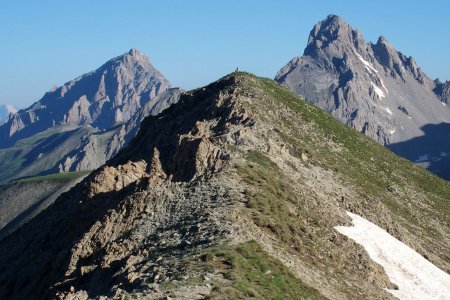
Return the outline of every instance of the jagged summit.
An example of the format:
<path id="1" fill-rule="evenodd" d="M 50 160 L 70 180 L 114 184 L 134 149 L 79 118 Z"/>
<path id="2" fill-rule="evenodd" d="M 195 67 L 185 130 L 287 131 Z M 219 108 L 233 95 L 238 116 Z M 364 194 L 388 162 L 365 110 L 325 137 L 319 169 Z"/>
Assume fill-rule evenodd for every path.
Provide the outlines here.
<path id="1" fill-rule="evenodd" d="M 154 68 L 151 64 L 149 57 L 144 53 L 140 52 L 139 50 L 135 48 L 131 48 L 129 51 L 115 58 L 111 59 L 111 61 L 122 62 L 122 63 L 133 64 L 140 64 L 144 67 L 150 69 Z M 109 64 L 107 62 L 105 65 Z"/>
<path id="2" fill-rule="evenodd" d="M 450 109 L 445 106 L 445 86 L 438 84 L 427 76 L 411 56 L 407 56 L 395 49 L 384 36 L 380 36 L 376 43 L 366 43 L 359 30 L 354 29 L 338 16 L 331 15 L 316 24 L 311 32 L 303 56 L 295 57 L 276 74 L 275 79 L 280 83 L 287 86 L 310 101 L 329 112 L 338 119 L 389 147 L 398 154 L 414 161 L 423 161 L 420 157 L 428 157 L 427 162 L 442 161 L 443 169 L 437 173 L 450 179 L 450 171 L 445 165 L 447 164 L 446 153 L 450 153 L 450 141 L 444 135 L 435 139 L 445 141 L 439 146 L 432 146 L 426 143 L 414 150 L 405 142 L 424 135 L 425 124 L 445 124 L 450 122 Z M 428 134 L 440 136 L 436 131 Z"/>
<path id="3" fill-rule="evenodd" d="M 384 44 L 389 45 L 389 41 L 387 39 L 384 35 L 382 35 L 378 38 L 377 43 L 378 44 Z"/>
<path id="4" fill-rule="evenodd" d="M 343 54 L 350 47 L 354 47 L 357 49 L 365 45 L 364 39 L 358 29 L 355 30 L 340 17 L 335 15 L 329 15 L 326 19 L 316 24 L 310 33 L 307 46 L 303 54 L 318 58 L 322 55 L 319 54 L 324 51 L 330 55 L 336 55 Z"/>
<path id="5" fill-rule="evenodd" d="M 137 56 L 141 54 L 138 49 L 134 48 L 131 48 L 128 53 L 133 56 Z"/>
<path id="6" fill-rule="evenodd" d="M 436 79 L 435 82 L 436 86 L 434 89 L 434 91 L 442 102 L 448 104 L 446 105 L 450 104 L 450 81 L 442 82 L 439 81 L 439 79 Z"/>
<path id="7" fill-rule="evenodd" d="M 448 209 L 445 203 L 450 195 L 447 184 L 435 176 L 394 155 L 380 145 L 335 120 L 329 115 L 272 81 L 237 71 L 209 85 L 183 94 L 178 102 L 160 114 L 145 118 L 135 139 L 114 158 L 92 173 L 48 208 L 16 232 L 0 241 L 0 298 L 9 299 L 90 299 L 104 296 L 114 299 L 132 298 L 143 299 L 179 298 L 184 299 L 244 299 L 249 297 L 275 299 L 349 299 L 357 297 L 367 299 L 392 299 L 391 291 L 396 288 L 379 264 L 375 263 L 363 249 L 334 229 L 338 225 L 350 225 L 346 210 L 370 220 L 426 257 L 434 264 L 444 270 L 449 268 L 447 249 L 450 241 Z"/>

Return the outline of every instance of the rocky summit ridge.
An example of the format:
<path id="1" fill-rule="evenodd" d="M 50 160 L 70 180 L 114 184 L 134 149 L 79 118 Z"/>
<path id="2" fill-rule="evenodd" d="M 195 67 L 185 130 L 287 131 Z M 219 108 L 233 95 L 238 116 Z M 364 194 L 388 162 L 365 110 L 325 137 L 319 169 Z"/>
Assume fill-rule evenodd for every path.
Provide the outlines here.
<path id="1" fill-rule="evenodd" d="M 449 209 L 450 190 L 448 183 L 392 153 L 369 138 L 338 122 L 326 113 L 271 80 L 259 78 L 247 73 L 236 72 L 207 86 L 183 94 L 178 102 L 156 116 L 149 116 L 142 123 L 136 137 L 112 159 L 59 198 L 43 212 L 12 234 L 0 240 L 0 298 L 11 299 L 82 299 L 106 297 L 114 299 L 134 298 L 145 299 L 203 299 L 207 298 L 230 299 L 246 298 L 335 299 L 363 298 L 368 299 L 394 299 L 386 289 L 396 289 L 380 265 L 372 261 L 364 249 L 335 230 L 334 226 L 351 224 L 345 211 L 351 211 L 375 223 L 418 252 L 441 269 L 450 272 L 450 258 L 447 250 L 450 244 Z"/>
<path id="2" fill-rule="evenodd" d="M 288 87 L 328 112 L 344 123 L 371 137 L 380 143 L 388 147 L 397 154 L 419 163 L 445 178 L 450 178 L 449 162 L 446 155 L 450 152 L 450 141 L 446 134 L 450 120 L 450 109 L 447 105 L 448 97 L 448 84 L 430 79 L 417 64 L 413 57 L 408 57 L 395 49 L 383 35 L 374 43 L 366 43 L 359 29 L 354 29 L 338 16 L 330 15 L 324 20 L 316 24 L 311 31 L 303 55 L 294 58 L 276 74 L 275 80 Z M 439 143 L 428 142 L 439 139 Z"/>

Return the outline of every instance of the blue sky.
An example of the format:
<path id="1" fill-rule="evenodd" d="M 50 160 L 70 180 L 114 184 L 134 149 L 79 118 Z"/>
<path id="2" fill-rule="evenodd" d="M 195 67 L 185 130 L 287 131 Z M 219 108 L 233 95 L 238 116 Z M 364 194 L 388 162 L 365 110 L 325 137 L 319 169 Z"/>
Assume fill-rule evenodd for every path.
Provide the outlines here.
<path id="1" fill-rule="evenodd" d="M 429 76 L 443 80 L 450 80 L 450 17 L 450 1 L 395 1 L 391 0 L 363 1 L 359 0 L 335 1 L 294 1 L 235 0 L 219 1 L 208 0 L 122 1 L 45 1 L 0 0 L 0 104 L 8 103 L 23 108 L 37 100 L 54 85 L 60 85 L 82 74 L 95 69 L 111 58 L 135 48 L 149 55 L 151 61 L 174 85 L 189 89 L 204 85 L 234 70 L 237 65 L 241 69 L 263 76 L 272 78 L 279 69 L 293 57 L 302 54 L 310 31 L 315 23 L 323 19 L 329 14 L 337 14 L 354 27 L 358 27 L 367 41 L 375 41 L 382 34 L 399 50 L 405 54 L 413 56 Z"/>

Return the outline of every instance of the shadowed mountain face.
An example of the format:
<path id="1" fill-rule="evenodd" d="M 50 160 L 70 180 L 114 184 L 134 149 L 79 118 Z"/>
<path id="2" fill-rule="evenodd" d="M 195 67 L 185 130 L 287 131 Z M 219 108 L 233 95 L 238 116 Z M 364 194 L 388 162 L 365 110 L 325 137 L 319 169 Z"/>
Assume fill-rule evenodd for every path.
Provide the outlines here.
<path id="1" fill-rule="evenodd" d="M 450 180 L 450 144 L 442 141 L 442 137 L 450 139 L 450 123 L 442 123 L 440 124 L 430 124 L 422 127 L 423 134 L 410 140 L 405 141 L 388 145 L 387 147 L 395 153 L 401 153 L 406 158 L 428 169 L 432 172 L 447 180 Z"/>
<path id="2" fill-rule="evenodd" d="M 325 110 L 342 122 L 364 133 L 384 145 L 397 144 L 422 136 L 422 127 L 428 124 L 448 123 L 450 119 L 450 110 L 446 105 L 449 93 L 448 84 L 431 80 L 417 65 L 414 59 L 399 52 L 381 35 L 376 44 L 366 43 L 358 29 L 354 29 L 337 16 L 330 15 L 324 20 L 315 25 L 309 36 L 308 43 L 303 55 L 293 59 L 276 74 L 276 80 Z M 445 148 L 450 144 L 450 140 L 447 135 L 437 136 L 441 144 L 435 143 L 434 152 L 439 152 L 441 145 Z M 393 151 L 402 156 L 409 157 L 402 151 L 403 147 L 392 147 Z M 416 151 L 425 153 L 423 149 Z"/>
<path id="3" fill-rule="evenodd" d="M 128 121 L 140 107 L 160 93 L 168 89 L 171 84 L 150 63 L 148 57 L 132 48 L 128 53 L 124 54 L 109 61 L 95 71 L 83 75 L 46 94 L 38 101 L 28 108 L 20 111 L 4 125 L 0 129 L 0 147 L 10 146 L 19 139 L 29 137 L 56 125 L 88 125 L 101 129 L 107 129 L 117 124 Z"/>
<path id="4" fill-rule="evenodd" d="M 0 299 L 96 299 L 105 296 L 109 299 L 246 299 L 250 297 L 260 299 L 395 299 L 388 291 L 395 288 L 382 267 L 372 259 L 363 248 L 334 229 L 338 225 L 350 225 L 346 211 L 351 211 L 373 222 L 444 270 L 450 270 L 450 230 L 449 183 L 397 156 L 371 139 L 340 123 L 328 114 L 271 80 L 237 72 L 199 89 L 182 94 L 179 101 L 158 115 L 145 118 L 135 138 L 111 160 L 90 174 L 41 213 L 0 241 Z"/>
<path id="5" fill-rule="evenodd" d="M 170 87 L 170 83 L 150 63 L 148 57 L 132 48 L 129 52 L 112 59 L 95 71 L 85 74 L 44 95 L 43 98 L 28 108 L 20 111 L 10 117 L 6 124 L 0 127 L 0 183 L 9 181 L 16 178 L 54 173 L 95 169 L 119 151 L 136 133 L 142 120 L 148 115 L 157 114 L 178 100 L 182 90 Z"/>

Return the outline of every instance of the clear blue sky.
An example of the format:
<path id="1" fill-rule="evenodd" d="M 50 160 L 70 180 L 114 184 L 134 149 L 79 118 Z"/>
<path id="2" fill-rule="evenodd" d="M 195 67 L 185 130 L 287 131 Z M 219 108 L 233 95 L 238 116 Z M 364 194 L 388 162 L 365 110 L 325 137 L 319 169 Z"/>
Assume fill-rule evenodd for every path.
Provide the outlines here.
<path id="1" fill-rule="evenodd" d="M 358 27 L 367 41 L 375 41 L 381 33 L 399 50 L 416 58 L 419 65 L 433 78 L 450 80 L 450 1 L 389 0 L 365 1 L 358 0 L 336 1 L 229 0 L 225 1 L 204 0 L 114 1 L 66 1 L 0 0 L 0 104 L 10 103 L 22 108 L 37 100 L 53 85 L 61 85 L 81 74 L 95 69 L 111 58 L 135 48 L 149 55 L 151 61 L 174 85 L 189 89 L 206 84 L 239 67 L 258 75 L 272 78 L 279 69 L 293 57 L 303 53 L 309 32 L 316 23 L 330 14 L 338 14 L 354 27 Z"/>

